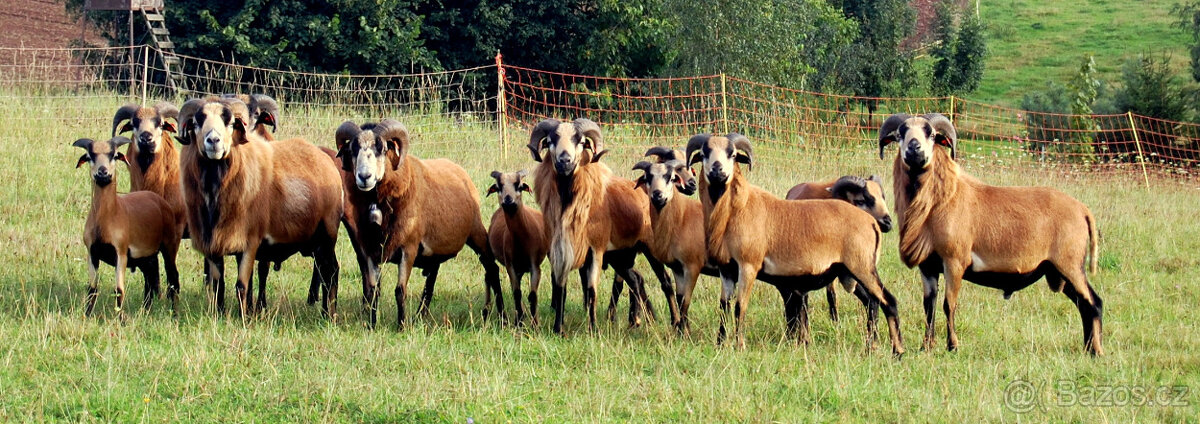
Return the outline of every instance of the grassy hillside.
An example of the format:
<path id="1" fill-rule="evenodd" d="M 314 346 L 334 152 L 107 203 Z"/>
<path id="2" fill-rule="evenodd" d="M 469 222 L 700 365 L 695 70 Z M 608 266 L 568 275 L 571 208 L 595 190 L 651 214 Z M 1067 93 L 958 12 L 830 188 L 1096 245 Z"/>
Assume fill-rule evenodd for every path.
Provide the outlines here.
<path id="1" fill-rule="evenodd" d="M 981 2 L 981 15 L 988 27 L 990 55 L 981 88 L 968 97 L 979 100 L 1017 106 L 1026 92 L 1044 89 L 1047 79 L 1065 83 L 1076 71 L 1083 55 L 1093 54 L 1102 80 L 1108 82 L 1118 78 L 1123 60 L 1145 52 L 1166 52 L 1172 55 L 1181 72 L 1185 72 L 1187 57 L 1186 47 L 1191 39 L 1173 24 L 1176 20 L 1170 9 L 1180 0 L 1001 0 Z"/>
<path id="2" fill-rule="evenodd" d="M 0 137 L 1 149 L 0 166 L 9 171 L 0 182 L 0 284 L 0 341 L 0 421 L 132 422 L 137 421 L 462 422 L 739 422 L 752 421 L 977 422 L 1181 422 L 1196 419 L 1200 370 L 1196 282 L 1200 233 L 1192 218 L 1200 203 L 1195 188 L 1163 183 L 1153 187 L 1019 169 L 971 168 L 975 174 L 991 182 L 1051 184 L 1091 205 L 1103 236 L 1100 272 L 1091 279 L 1105 303 L 1105 358 L 1092 358 L 1082 354 L 1078 314 L 1066 298 L 1037 283 L 1006 301 L 997 290 L 969 284 L 962 289 L 958 327 L 962 350 L 922 352 L 921 281 L 896 257 L 896 232 L 886 233 L 878 272 L 898 299 L 908 355 L 897 361 L 886 350 L 863 351 L 862 308 L 848 295 L 841 296 L 843 322 L 830 323 L 822 295 L 812 296 L 813 345 L 801 348 L 785 338 L 779 294 L 762 282 L 755 287 L 744 351 L 715 346 L 719 282 L 706 276 L 700 280 L 692 310 L 693 339 L 679 339 L 661 321 L 628 331 L 623 321 L 602 324 L 597 334 L 586 332 L 576 276 L 568 282 L 568 338 L 551 334 L 548 272 L 541 283 L 541 327 L 522 329 L 479 320 L 483 297 L 479 267 L 469 252 L 443 265 L 430 318 L 419 318 L 405 332 L 394 331 L 396 267 L 385 266 L 380 329 L 368 332 L 362 324 L 358 270 L 344 235 L 338 246 L 341 269 L 341 321 L 332 324 L 303 303 L 311 261 L 297 257 L 271 275 L 269 310 L 249 320 L 216 314 L 208 305 L 199 274 L 200 256 L 188 246 L 179 253 L 183 292 L 179 319 L 172 319 L 164 301 L 148 312 L 139 311 L 142 275 L 130 276 L 127 323 L 114 319 L 111 268 L 103 266 L 97 319 L 81 317 L 87 274 L 79 233 L 89 200 L 89 177 L 73 166 L 79 152 L 68 144 L 78 137 L 101 137 L 108 133 L 108 116 L 121 97 L 71 97 L 15 102 L 0 99 L 0 110 L 56 111 L 48 114 L 0 113 L 0 127 L 16 129 Z M 451 156 L 465 166 L 483 195 L 490 170 L 533 166 L 518 145 L 502 160 L 493 143 L 495 130 L 485 125 L 443 123 L 453 134 L 428 136 L 419 131 L 413 147 L 420 156 Z M 841 175 L 850 159 L 783 154 L 757 148 L 751 181 L 779 194 L 798 181 Z M 321 128 L 298 133 L 329 146 L 328 130 L 346 116 L 339 110 L 313 111 L 304 122 L 282 123 L 281 134 L 297 135 L 293 125 Z M 605 161 L 625 176 L 640 150 L 610 140 Z M 1154 399 L 1099 398 L 1095 391 L 1105 390 L 1168 390 Z M 865 147 L 854 161 L 854 172 L 881 172 L 885 165 Z M 648 287 L 661 315 L 663 298 L 652 281 Z M 482 213 L 490 216 L 497 200 L 485 197 Z M 938 314 L 938 340 L 945 340 L 944 317 Z M 513 308 L 507 281 L 503 282 L 507 306 Z M 410 291 L 424 286 L 415 272 Z M 608 299 L 607 283 L 600 288 L 601 303 Z"/>

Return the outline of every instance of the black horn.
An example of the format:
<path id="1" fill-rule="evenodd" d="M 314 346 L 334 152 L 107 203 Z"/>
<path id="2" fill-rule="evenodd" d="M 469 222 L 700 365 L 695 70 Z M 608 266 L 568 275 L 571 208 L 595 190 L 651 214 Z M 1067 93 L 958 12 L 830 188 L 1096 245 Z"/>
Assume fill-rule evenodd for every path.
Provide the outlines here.
<path id="1" fill-rule="evenodd" d="M 936 144 L 942 145 L 950 148 L 952 159 L 956 159 L 956 143 L 957 141 L 956 130 L 952 122 L 944 115 L 938 113 L 924 114 L 924 118 L 928 121 L 935 131 L 934 140 Z"/>
<path id="2" fill-rule="evenodd" d="M 708 133 L 698 134 L 691 137 L 688 141 L 685 154 L 688 166 L 692 165 L 702 160 L 704 158 L 699 158 L 695 156 L 696 152 L 702 149 L 703 146 L 711 139 L 712 135 Z"/>
<path id="3" fill-rule="evenodd" d="M 541 151 L 546 147 L 546 139 L 550 133 L 555 132 L 560 123 L 557 119 L 546 119 L 537 124 L 531 131 L 530 140 L 527 146 L 531 154 L 534 161 L 538 162 L 542 161 Z"/>
<path id="4" fill-rule="evenodd" d="M 905 114 L 893 114 L 884 121 L 879 131 L 879 157 L 881 161 L 884 157 L 884 149 L 887 144 L 898 141 L 899 135 L 897 131 L 900 126 L 912 116 Z"/>

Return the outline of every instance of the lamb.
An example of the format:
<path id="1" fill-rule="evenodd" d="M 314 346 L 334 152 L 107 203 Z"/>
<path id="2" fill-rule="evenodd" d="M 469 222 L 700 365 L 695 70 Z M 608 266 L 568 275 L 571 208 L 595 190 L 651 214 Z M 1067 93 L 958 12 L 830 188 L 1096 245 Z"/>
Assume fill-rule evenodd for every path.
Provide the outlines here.
<path id="1" fill-rule="evenodd" d="M 223 264 L 225 255 L 237 255 L 238 261 L 237 300 L 243 316 L 254 311 L 252 274 L 255 260 L 279 263 L 296 253 L 313 256 L 324 290 L 322 311 L 335 320 L 338 266 L 334 250 L 339 220 L 342 214 L 342 191 L 335 164 L 319 149 L 301 138 L 267 142 L 250 130 L 248 106 L 236 98 L 191 99 L 181 107 L 179 141 L 184 146 L 181 155 L 181 181 L 193 247 L 206 256 L 218 309 L 224 310 Z M 265 303 L 265 287 L 259 287 L 259 310 Z"/>
<path id="2" fill-rule="evenodd" d="M 174 143 L 170 134 L 176 132 L 176 125 L 169 120 L 178 118 L 179 110 L 168 102 L 161 102 L 152 107 L 141 107 L 135 104 L 128 104 L 118 109 L 113 117 L 112 136 L 129 132 L 134 141 L 127 150 L 128 154 L 131 192 L 146 190 L 156 193 L 167 201 L 176 217 L 175 221 L 186 237 L 186 220 L 184 216 L 184 204 L 180 189 L 179 152 Z"/>
<path id="3" fill-rule="evenodd" d="M 500 206 L 492 216 L 488 233 L 489 245 L 497 258 L 507 269 L 512 287 L 516 312 L 515 323 L 522 324 L 524 317 L 524 308 L 521 298 L 520 282 L 525 273 L 530 273 L 530 289 L 528 297 L 531 321 L 534 326 L 538 325 L 537 308 L 537 292 L 540 280 L 540 267 L 547 254 L 548 244 L 545 236 L 542 213 L 523 205 L 521 192 L 533 192 L 523 180 L 527 175 L 525 169 L 514 173 L 502 173 L 494 170 L 491 175 L 496 181 L 488 190 L 488 194 L 497 194 Z"/>
<path id="4" fill-rule="evenodd" d="M 939 274 L 944 274 L 946 282 L 944 309 L 947 318 L 947 348 L 954 351 L 959 344 L 955 329 L 958 295 L 963 279 L 1003 291 L 1005 299 L 1045 276 L 1051 290 L 1064 293 L 1076 306 L 1081 317 L 1085 350 L 1092 355 L 1102 355 L 1102 301 L 1089 282 L 1085 267 L 1094 274 L 1096 270 L 1098 233 L 1094 217 L 1085 205 L 1060 191 L 1043 187 L 998 187 L 985 184 L 962 171 L 956 161 L 956 129 L 946 116 L 934 113 L 921 116 L 893 115 L 881 125 L 879 139 L 880 159 L 887 144 L 897 142 L 901 145 L 893 165 L 895 205 L 899 228 L 899 252 L 906 266 L 919 268 L 923 279 L 926 328 L 923 349 L 931 349 L 935 339 L 934 312 Z"/>
<path id="5" fill-rule="evenodd" d="M 359 126 L 347 121 L 338 128 L 337 135 L 341 148 L 339 153 L 353 169 L 357 191 L 376 193 L 380 212 L 382 247 L 379 255 L 367 258 L 369 279 L 363 286 L 370 326 L 375 326 L 378 304 L 378 266 L 385 260 L 399 265 L 399 276 L 395 294 L 398 307 L 397 325 L 401 328 L 405 326 L 407 286 L 412 267 L 422 268 L 426 278 L 419 313 L 427 316 L 440 264 L 460 253 L 464 244 L 476 252 L 485 271 L 485 284 L 488 289 L 484 312 L 485 317 L 490 313 L 494 294 L 500 317 L 504 319 L 503 298 L 500 290 L 498 270 L 487 239 L 487 233 L 478 212 L 480 203 L 478 192 L 463 168 L 446 159 L 422 160 L 412 156 L 408 132 L 404 125 L 394 120 L 384 120 L 376 124 Z"/>
<path id="6" fill-rule="evenodd" d="M 872 215 L 876 220 L 884 233 L 889 232 L 894 224 L 887 209 L 881 179 L 874 174 L 865 179 L 858 176 L 844 176 L 832 181 L 799 184 L 793 187 L 787 192 L 785 199 L 790 200 L 823 199 L 838 199 L 848 202 Z M 826 293 L 831 321 L 838 322 L 835 286 L 831 285 L 826 288 Z"/>
<path id="7" fill-rule="evenodd" d="M 644 299 L 643 278 L 633 268 L 638 246 L 648 227 L 645 217 L 649 199 L 637 193 L 631 182 L 613 178 L 611 170 L 598 160 L 605 154 L 600 127 L 591 120 L 579 118 L 569 123 L 547 118 L 533 128 L 528 146 L 534 160 L 540 163 L 534 170 L 535 195 L 543 213 L 545 229 L 550 242 L 548 255 L 551 263 L 553 289 L 552 304 L 556 314 L 553 329 L 557 334 L 564 335 L 563 326 L 567 272 L 579 269 L 584 303 L 588 316 L 590 329 L 595 330 L 596 314 L 596 287 L 604 263 L 611 265 L 616 273 L 631 284 L 638 299 Z M 637 324 L 644 302 L 634 301 L 630 308 L 631 325 Z"/>
<path id="8" fill-rule="evenodd" d="M 688 141 L 687 152 L 690 163 L 703 162 L 699 188 L 704 211 L 708 256 L 720 267 L 723 284 L 721 298 L 721 320 L 718 343 L 723 342 L 730 301 L 736 300 L 737 327 L 735 332 L 738 346 L 744 346 L 743 323 L 754 281 L 758 279 L 778 286 L 784 299 L 790 333 L 798 330 L 802 342 L 807 340 L 806 292 L 826 286 L 839 276 L 847 290 L 854 281 L 864 286 L 868 295 L 867 346 L 874 346 L 874 303 L 879 303 L 887 318 L 893 353 L 899 355 L 903 354 L 896 300 L 881 283 L 876 270 L 881 234 L 875 220 L 846 202 L 834 200 L 791 201 L 780 199 L 748 182 L 737 163 L 752 166 L 753 159 L 750 141 L 743 135 L 732 133 L 727 136 L 695 135 Z"/>
<path id="9" fill-rule="evenodd" d="M 695 285 L 701 273 L 718 276 L 717 270 L 707 263 L 702 207 L 699 201 L 683 196 L 693 194 L 696 186 L 695 178 L 684 162 L 675 159 L 670 150 L 659 147 L 647 151 L 647 156 L 657 156 L 660 162 L 641 161 L 632 169 L 644 172 L 636 181 L 638 186 L 647 192 L 651 206 L 649 214 L 653 236 L 648 243 L 648 250 L 652 256 L 672 270 L 676 288 L 676 300 L 679 310 L 679 318 L 675 325 L 678 332 L 686 337 L 689 333 L 688 313 Z M 662 163 L 663 158 L 672 158 Z M 681 151 L 677 157 L 684 157 Z"/>
<path id="10" fill-rule="evenodd" d="M 98 265 L 102 261 L 115 267 L 116 309 L 124 318 L 125 272 L 127 267 L 141 270 L 145 280 L 143 307 L 148 309 L 159 294 L 158 254 L 162 255 L 168 283 L 167 297 L 172 302 L 172 311 L 176 312 L 179 289 L 178 273 L 175 262 L 181 234 L 172 205 L 155 192 L 142 190 L 118 196 L 115 182 L 117 161 L 129 163 L 125 156 L 116 150 L 121 146 L 132 142 L 128 138 L 117 136 L 99 143 L 87 138 L 75 140 L 73 146 L 84 149 L 86 153 L 78 159 L 77 168 L 86 163 L 90 165 L 93 188 L 92 201 L 84 229 L 83 241 L 88 250 L 89 282 L 85 313 L 90 317 L 98 295 Z"/>

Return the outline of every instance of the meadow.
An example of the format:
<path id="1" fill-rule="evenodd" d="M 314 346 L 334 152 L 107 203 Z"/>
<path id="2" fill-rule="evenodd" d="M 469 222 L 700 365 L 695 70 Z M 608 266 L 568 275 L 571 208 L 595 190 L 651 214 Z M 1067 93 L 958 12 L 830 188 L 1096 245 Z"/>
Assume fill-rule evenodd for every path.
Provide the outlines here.
<path id="1" fill-rule="evenodd" d="M 1191 291 L 1200 277 L 1200 193 L 1194 183 L 1155 179 L 1148 188 L 1135 178 L 1041 171 L 1015 156 L 1006 167 L 966 166 L 971 173 L 994 184 L 1049 184 L 1079 199 L 1091 207 L 1102 233 L 1100 271 L 1090 279 L 1105 303 L 1105 357 L 1083 354 L 1078 312 L 1066 298 L 1037 283 L 1005 300 L 998 291 L 967 283 L 960 298 L 959 351 L 919 351 L 924 328 L 919 273 L 903 267 L 896 254 L 897 234 L 885 234 L 879 274 L 897 298 L 907 354 L 897 360 L 885 349 L 865 351 L 862 307 L 849 294 L 840 295 L 841 323 L 829 321 L 823 296 L 811 296 L 813 344 L 800 347 L 785 337 L 779 295 L 765 283 L 756 285 L 744 350 L 715 345 L 719 283 L 708 276 L 700 280 L 692 310 L 692 338 L 678 338 L 663 319 L 629 330 L 623 318 L 587 332 L 576 274 L 568 282 L 567 337 L 551 334 L 549 301 L 542 302 L 540 328 L 519 328 L 479 317 L 483 302 L 481 271 L 469 252 L 443 265 L 429 318 L 418 318 L 404 332 L 395 331 L 395 266 L 384 266 L 381 327 L 368 331 L 361 314 L 360 275 L 344 232 L 338 246 L 341 274 L 340 318 L 333 323 L 304 302 L 311 261 L 294 257 L 270 277 L 268 310 L 250 318 L 213 311 L 200 277 L 201 256 L 188 246 L 180 251 L 182 295 L 177 319 L 165 301 L 141 312 L 141 274 L 129 277 L 128 320 L 122 323 L 113 308 L 111 268 L 103 266 L 97 315 L 89 319 L 82 316 L 87 274 L 81 233 L 90 199 L 90 177 L 72 166 L 81 151 L 69 146 L 77 137 L 106 138 L 112 113 L 126 98 L 102 95 L 0 96 L 0 169 L 0 264 L 0 341 L 0 421 L 163 422 L 187 421 L 418 422 L 609 422 L 613 421 L 798 422 L 814 421 L 891 422 L 1195 422 L 1200 415 L 1199 294 Z M 499 148 L 494 123 L 400 116 L 415 132 L 414 152 L 421 157 L 451 157 L 465 167 L 483 196 L 492 169 L 532 168 L 520 131 L 510 135 L 508 149 Z M 854 157 L 827 157 L 764 147 L 748 179 L 780 195 L 795 183 L 853 173 L 878 173 L 890 180 L 890 161 L 879 161 L 865 144 Z M 280 136 L 303 136 L 319 145 L 332 146 L 332 131 L 343 119 L 364 119 L 336 109 L 313 109 L 282 120 Z M 642 150 L 628 137 L 608 140 L 606 162 L 626 178 Z M 647 288 L 660 316 L 666 316 L 662 297 L 653 278 Z M 496 199 L 484 197 L 480 214 L 486 220 L 496 208 Z M 608 299 L 609 270 L 599 291 L 602 306 Z M 938 307 L 938 338 L 945 341 L 944 317 Z M 512 314 L 512 296 L 504 280 L 506 309 Z M 967 155 L 988 148 L 963 142 Z M 539 295 L 549 299 L 548 271 Z M 128 173 L 121 169 L 117 180 L 128 188 Z M 411 287 L 423 287 L 423 279 L 415 273 Z M 1157 396 L 1132 397 L 1134 388 Z"/>

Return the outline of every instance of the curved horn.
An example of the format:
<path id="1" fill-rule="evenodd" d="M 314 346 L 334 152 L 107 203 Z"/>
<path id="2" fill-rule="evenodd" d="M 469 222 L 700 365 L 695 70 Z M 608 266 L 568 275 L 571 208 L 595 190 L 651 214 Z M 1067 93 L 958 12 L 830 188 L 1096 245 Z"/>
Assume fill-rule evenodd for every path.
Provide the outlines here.
<path id="1" fill-rule="evenodd" d="M 753 154 L 751 144 L 747 137 L 738 133 L 730 133 L 727 137 L 736 149 L 735 160 L 747 164 L 749 170 L 752 170 Z"/>
<path id="2" fill-rule="evenodd" d="M 108 141 L 112 146 L 114 150 L 124 145 L 131 143 L 133 141 L 128 138 L 121 136 L 115 136 Z"/>
<path id="3" fill-rule="evenodd" d="M 897 141 L 899 136 L 896 132 L 900 125 L 906 121 L 912 116 L 905 114 L 893 114 L 884 121 L 879 131 L 879 156 L 881 160 L 884 158 L 884 149 L 886 145 Z"/>
<path id="4" fill-rule="evenodd" d="M 254 125 L 263 124 L 270 125 L 273 133 L 277 128 L 277 123 L 276 118 L 279 112 L 279 106 L 275 99 L 265 94 L 254 94 L 249 96 L 248 108 L 255 114 L 254 119 Z"/>
<path id="5" fill-rule="evenodd" d="M 348 141 L 354 140 L 362 131 L 359 126 L 352 121 L 345 121 L 336 129 L 335 136 L 335 143 L 338 150 L 342 150 Z"/>
<path id="6" fill-rule="evenodd" d="M 951 151 L 951 155 L 952 159 L 956 159 L 956 145 L 957 139 L 956 130 L 952 122 L 945 116 L 939 113 L 924 114 L 924 118 L 928 121 L 935 131 L 934 138 L 935 143 L 949 147 Z"/>
<path id="7" fill-rule="evenodd" d="M 498 181 L 499 181 L 503 174 L 499 171 L 497 170 L 493 170 L 490 175 L 490 176 Z"/>
<path id="8" fill-rule="evenodd" d="M 663 163 L 670 160 L 684 160 L 681 158 L 677 157 L 676 151 L 666 147 L 659 146 L 655 146 L 646 151 L 645 156 L 647 157 L 654 156 L 659 163 Z"/>
<path id="9" fill-rule="evenodd" d="M 80 138 L 73 142 L 72 146 L 82 148 L 86 150 L 89 149 L 90 145 L 94 143 L 93 139 L 85 138 Z"/>
<path id="10" fill-rule="evenodd" d="M 179 114 L 177 118 L 179 125 L 179 130 L 176 134 L 176 139 L 183 145 L 191 144 L 192 133 L 195 129 L 191 127 L 194 115 L 202 109 L 207 102 L 207 99 L 193 99 L 184 103 L 179 109 Z"/>
<path id="11" fill-rule="evenodd" d="M 861 192 L 866 186 L 866 180 L 859 176 L 850 175 L 839 178 L 830 188 L 830 191 L 833 197 L 843 199 L 847 198 L 844 194 L 852 190 Z"/>
<path id="12" fill-rule="evenodd" d="M 527 146 L 535 162 L 542 162 L 541 151 L 545 146 L 545 140 L 551 132 L 556 131 L 561 122 L 556 119 L 545 119 L 537 124 L 531 131 L 530 140 Z"/>
<path id="13" fill-rule="evenodd" d="M 118 125 L 123 121 L 132 119 L 136 114 L 140 108 L 138 104 L 127 104 L 119 108 L 115 113 L 112 124 L 112 134 L 114 137 L 117 133 Z M 132 124 L 125 126 L 127 127 L 120 132 L 130 131 L 133 129 Z"/>
<path id="14" fill-rule="evenodd" d="M 702 158 L 697 158 L 694 154 L 698 151 L 711 139 L 712 135 L 708 133 L 693 135 L 688 141 L 685 154 L 687 161 L 687 165 L 689 166 L 702 160 Z"/>
<path id="15" fill-rule="evenodd" d="M 528 171 L 524 169 L 522 169 L 516 172 L 519 179 L 523 179 L 527 177 L 528 173 Z"/>
<path id="16" fill-rule="evenodd" d="M 647 172 L 649 171 L 653 164 L 648 161 L 641 161 L 633 166 L 632 170 Z"/>
<path id="17" fill-rule="evenodd" d="M 404 155 L 409 152 L 410 138 L 408 130 L 401 122 L 391 119 L 384 119 L 376 125 L 373 130 L 377 137 L 381 138 L 390 145 L 394 143 L 398 155 L 403 159 Z"/>
<path id="18" fill-rule="evenodd" d="M 586 118 L 578 118 L 573 121 L 577 131 L 583 138 L 583 142 L 586 148 L 590 148 L 593 153 L 591 161 L 598 162 L 603 155 L 607 153 L 604 147 L 602 137 L 601 130 L 598 124 L 591 120 Z"/>
<path id="19" fill-rule="evenodd" d="M 154 108 L 160 117 L 164 118 L 177 119 L 179 114 L 179 109 L 172 104 L 166 101 L 162 101 L 155 104 Z"/>

